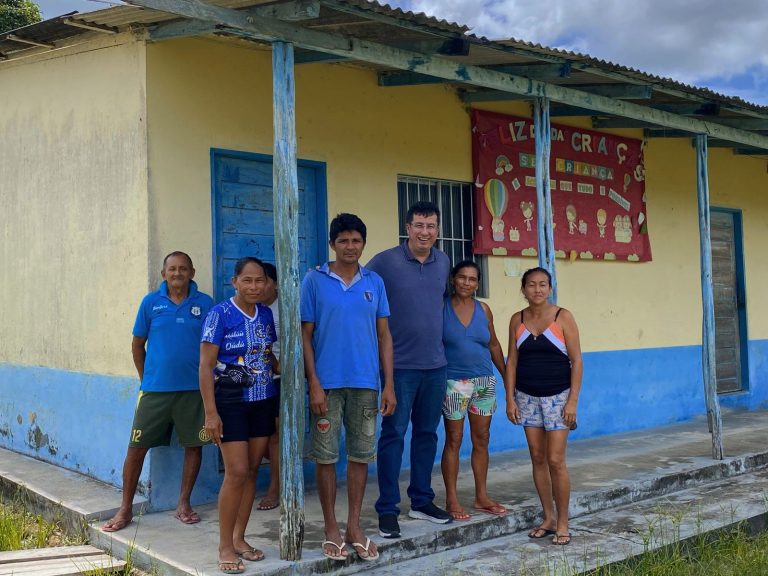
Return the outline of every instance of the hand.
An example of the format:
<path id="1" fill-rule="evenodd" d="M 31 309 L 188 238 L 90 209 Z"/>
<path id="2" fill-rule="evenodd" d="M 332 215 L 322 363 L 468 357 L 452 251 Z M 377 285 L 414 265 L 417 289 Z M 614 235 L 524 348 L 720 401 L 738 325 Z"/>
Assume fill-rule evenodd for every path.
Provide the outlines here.
<path id="1" fill-rule="evenodd" d="M 514 400 L 507 400 L 506 410 L 507 416 L 510 421 L 515 424 L 520 424 L 520 414 L 518 406 Z"/>
<path id="2" fill-rule="evenodd" d="M 390 416 L 394 414 L 397 403 L 393 384 L 385 385 L 381 395 L 381 404 L 380 411 L 383 416 Z"/>
<path id="3" fill-rule="evenodd" d="M 575 424 L 577 420 L 576 403 L 568 401 L 565 405 L 563 409 L 563 420 L 567 426 L 571 427 Z"/>
<path id="4" fill-rule="evenodd" d="M 328 410 L 326 393 L 320 385 L 319 381 L 314 381 L 317 383 L 315 384 L 310 383 L 309 391 L 310 409 L 313 414 L 318 415 L 324 415 Z"/>
<path id="5" fill-rule="evenodd" d="M 206 415 L 204 425 L 205 431 L 215 446 L 219 446 L 221 443 L 221 439 L 223 435 L 223 426 L 222 421 L 217 412 L 211 415 Z"/>

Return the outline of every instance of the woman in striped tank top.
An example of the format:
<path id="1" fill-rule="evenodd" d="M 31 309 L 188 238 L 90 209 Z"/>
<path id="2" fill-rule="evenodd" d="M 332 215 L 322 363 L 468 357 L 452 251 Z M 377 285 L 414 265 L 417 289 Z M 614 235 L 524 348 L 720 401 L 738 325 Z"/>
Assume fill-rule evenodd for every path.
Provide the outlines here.
<path id="1" fill-rule="evenodd" d="M 520 288 L 529 306 L 513 316 L 510 323 L 509 348 L 505 377 L 507 416 L 514 423 L 524 426 L 532 464 L 534 482 L 543 510 L 543 521 L 529 532 L 528 537 L 538 539 L 553 535 L 552 544 L 567 545 L 571 539 L 568 524 L 568 510 L 570 494 L 570 481 L 565 459 L 568 431 L 576 428 L 576 414 L 583 369 L 578 328 L 573 315 L 567 310 L 550 303 L 548 299 L 551 293 L 551 275 L 544 268 L 534 268 L 524 272 Z"/>

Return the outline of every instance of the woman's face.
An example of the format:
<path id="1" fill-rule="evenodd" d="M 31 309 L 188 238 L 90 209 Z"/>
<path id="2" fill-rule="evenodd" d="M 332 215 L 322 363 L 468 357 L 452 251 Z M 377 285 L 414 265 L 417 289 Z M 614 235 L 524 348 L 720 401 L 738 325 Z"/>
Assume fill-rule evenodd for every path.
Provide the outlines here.
<path id="1" fill-rule="evenodd" d="M 244 267 L 238 276 L 233 277 L 232 283 L 241 299 L 248 304 L 255 304 L 263 299 L 266 282 L 266 276 L 262 267 L 254 262 L 248 262 Z"/>
<path id="2" fill-rule="evenodd" d="M 478 287 L 479 279 L 477 270 L 471 266 L 465 266 L 467 267 L 460 268 L 452 278 L 451 282 L 457 295 L 463 297 L 473 297 Z"/>
<path id="3" fill-rule="evenodd" d="M 532 272 L 527 278 L 525 284 L 522 289 L 522 292 L 527 301 L 532 304 L 545 302 L 551 293 L 551 288 L 547 275 L 542 272 Z"/>

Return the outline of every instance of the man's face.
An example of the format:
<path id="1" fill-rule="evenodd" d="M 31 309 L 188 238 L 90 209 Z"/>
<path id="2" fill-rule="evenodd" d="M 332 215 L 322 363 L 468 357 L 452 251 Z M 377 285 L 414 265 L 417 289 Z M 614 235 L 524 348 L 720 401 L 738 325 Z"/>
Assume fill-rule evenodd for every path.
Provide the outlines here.
<path id="1" fill-rule="evenodd" d="M 429 216 L 414 214 L 411 223 L 407 224 L 406 228 L 409 241 L 409 246 L 413 252 L 414 249 L 420 252 L 428 252 L 436 242 L 438 235 L 438 217 L 435 213 Z"/>
<path id="2" fill-rule="evenodd" d="M 337 262 L 349 265 L 358 263 L 365 247 L 365 243 L 359 231 L 342 231 L 334 241 L 329 243 L 330 247 L 335 253 Z"/>
<path id="3" fill-rule="evenodd" d="M 263 303 L 272 303 L 277 297 L 277 283 L 273 279 L 266 275 L 266 278 L 262 298 Z"/>
<path id="4" fill-rule="evenodd" d="M 188 287 L 190 281 L 193 279 L 195 271 L 186 257 L 177 255 L 169 257 L 166 261 L 165 265 L 161 273 L 162 277 L 167 283 L 169 288 L 184 289 Z"/>

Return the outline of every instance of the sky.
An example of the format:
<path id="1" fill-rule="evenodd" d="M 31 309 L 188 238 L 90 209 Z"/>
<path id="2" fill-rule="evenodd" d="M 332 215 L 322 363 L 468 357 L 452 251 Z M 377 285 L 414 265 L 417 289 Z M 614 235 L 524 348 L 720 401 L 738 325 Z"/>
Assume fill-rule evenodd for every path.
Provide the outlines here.
<path id="1" fill-rule="evenodd" d="M 737 96 L 755 104 L 768 105 L 768 0 L 638 0 L 634 2 L 623 0 L 391 0 L 390 5 L 470 26 L 472 33 L 492 39 L 516 39 L 581 53 L 695 86 L 708 88 L 729 96 Z M 71 11 L 92 11 L 116 3 L 105 0 L 37 0 L 46 19 Z"/>

